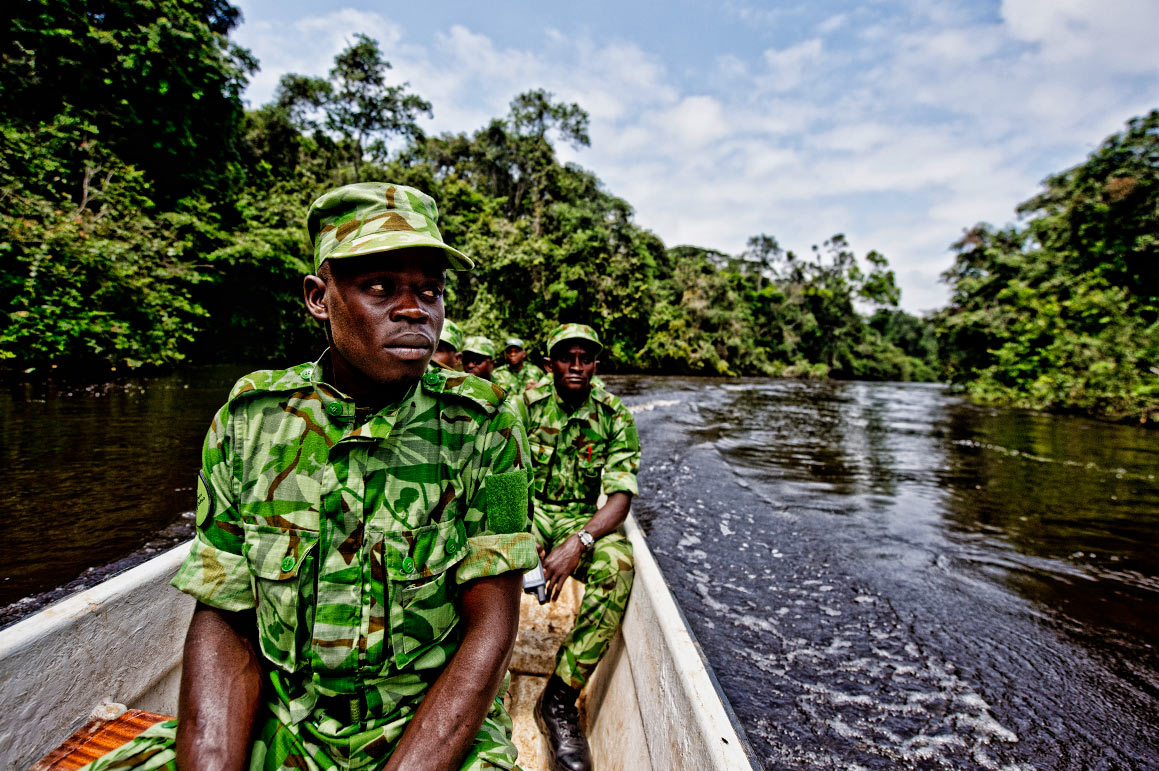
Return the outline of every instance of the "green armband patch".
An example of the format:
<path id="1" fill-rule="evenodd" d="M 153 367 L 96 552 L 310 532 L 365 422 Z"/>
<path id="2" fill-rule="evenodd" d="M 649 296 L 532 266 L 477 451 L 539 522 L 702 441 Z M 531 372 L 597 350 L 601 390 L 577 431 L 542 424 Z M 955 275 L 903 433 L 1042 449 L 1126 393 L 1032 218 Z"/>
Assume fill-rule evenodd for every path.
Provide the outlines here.
<path id="1" fill-rule="evenodd" d="M 214 498 L 212 490 L 205 476 L 204 471 L 199 471 L 197 478 L 196 493 L 196 526 L 200 528 L 204 526 L 207 520 L 213 515 L 214 505 Z"/>
<path id="2" fill-rule="evenodd" d="M 486 505 L 488 530 L 499 534 L 521 532 L 527 529 L 528 515 L 528 485 L 527 472 L 522 469 L 490 476 L 486 483 Z"/>

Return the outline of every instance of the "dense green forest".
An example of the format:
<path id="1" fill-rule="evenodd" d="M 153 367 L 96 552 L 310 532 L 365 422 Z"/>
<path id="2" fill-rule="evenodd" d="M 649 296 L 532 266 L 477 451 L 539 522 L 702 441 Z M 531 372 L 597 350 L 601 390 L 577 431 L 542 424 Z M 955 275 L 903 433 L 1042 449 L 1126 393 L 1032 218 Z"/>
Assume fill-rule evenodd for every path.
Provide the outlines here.
<path id="1" fill-rule="evenodd" d="M 951 379 L 979 399 L 1119 417 L 1157 416 L 1156 282 L 1156 114 L 1135 121 L 1082 165 L 1046 181 L 1046 191 L 1021 207 L 1029 221 L 1003 230 L 977 225 L 957 244 L 950 306 L 927 319 L 899 310 L 899 291 L 886 257 L 872 250 L 858 257 L 843 235 L 833 235 L 805 256 L 785 251 L 771 235 L 755 234 L 740 255 L 664 242 L 634 222 L 632 207 L 579 165 L 559 163 L 556 145 L 589 145 L 587 113 L 539 89 L 517 95 L 507 113 L 470 132 L 427 137 L 416 122 L 437 108 L 396 80 L 377 41 L 357 34 L 326 76 L 285 75 L 271 103 L 247 111 L 240 96 L 259 63 L 228 39 L 240 16 L 225 0 L 154 0 L 148 3 L 25 0 L 14 7 L 0 51 L 0 261 L 0 366 L 36 374 L 61 368 L 84 376 L 185 362 L 289 362 L 316 354 L 321 336 L 301 308 L 301 276 L 310 269 L 303 222 L 308 203 L 326 189 L 352 181 L 388 180 L 422 187 L 439 201 L 445 238 L 477 259 L 479 269 L 451 277 L 447 313 L 474 333 L 539 340 L 561 318 L 597 325 L 608 343 L 605 369 L 905 380 Z"/>
<path id="2" fill-rule="evenodd" d="M 1112 418 L 1159 422 L 1159 110 L 1130 121 L 1125 130 L 1110 137 L 1080 165 L 1047 178 L 1042 192 L 1018 206 L 1024 223 L 999 229 L 982 223 L 968 230 L 954 246 L 956 259 L 944 277 L 954 291 L 950 303 L 935 316 L 947 376 L 981 401 L 1044 409 L 1087 413 Z"/>

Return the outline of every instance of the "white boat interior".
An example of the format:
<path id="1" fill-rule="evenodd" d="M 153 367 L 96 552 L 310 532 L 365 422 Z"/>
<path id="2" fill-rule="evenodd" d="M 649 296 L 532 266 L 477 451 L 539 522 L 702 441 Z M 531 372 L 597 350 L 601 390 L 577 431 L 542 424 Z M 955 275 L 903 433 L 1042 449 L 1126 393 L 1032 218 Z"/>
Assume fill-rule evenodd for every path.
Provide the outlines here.
<path id="1" fill-rule="evenodd" d="M 175 716 L 183 639 L 193 607 L 192 599 L 167 585 L 190 548 L 185 544 L 42 611 L 0 632 L 0 700 L 9 707 L 0 730 L 0 767 L 27 769 L 96 716 L 114 715 L 126 707 Z M 596 769 L 756 769 L 743 735 L 668 588 L 636 522 L 630 517 L 625 527 L 635 549 L 636 579 L 623 626 L 581 697 L 581 709 Z M 514 720 L 520 766 L 528 771 L 549 768 L 547 745 L 533 719 L 533 706 L 553 666 L 554 651 L 570 627 L 583 587 L 570 579 L 559 601 L 542 606 L 530 595 L 523 595 L 520 632 L 512 662 L 507 704 Z"/>

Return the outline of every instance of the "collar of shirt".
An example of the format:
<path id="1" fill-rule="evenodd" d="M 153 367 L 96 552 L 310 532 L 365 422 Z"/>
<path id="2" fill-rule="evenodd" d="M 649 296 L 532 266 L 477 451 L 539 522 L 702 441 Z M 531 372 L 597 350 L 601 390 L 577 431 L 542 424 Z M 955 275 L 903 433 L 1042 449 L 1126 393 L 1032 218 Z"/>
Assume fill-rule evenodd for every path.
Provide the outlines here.
<path id="1" fill-rule="evenodd" d="M 401 408 L 413 399 L 418 386 L 417 380 L 399 400 L 384 407 L 364 420 L 353 399 L 323 380 L 328 366 L 329 347 L 317 360 L 303 369 L 301 374 L 307 384 L 311 385 L 322 404 L 323 410 L 331 422 L 349 430 L 348 438 L 379 440 L 389 436 Z"/>

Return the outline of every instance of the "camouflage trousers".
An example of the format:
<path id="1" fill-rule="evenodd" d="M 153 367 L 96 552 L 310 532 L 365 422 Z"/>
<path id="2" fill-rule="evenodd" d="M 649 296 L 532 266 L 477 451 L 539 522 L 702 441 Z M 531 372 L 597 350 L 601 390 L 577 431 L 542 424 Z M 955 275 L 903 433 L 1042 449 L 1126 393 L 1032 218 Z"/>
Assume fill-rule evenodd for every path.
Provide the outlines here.
<path id="1" fill-rule="evenodd" d="M 556 656 L 555 674 L 572 687 L 582 688 L 603 656 L 619 628 L 624 616 L 634 577 L 633 548 L 622 530 L 616 530 L 596 540 L 592 547 L 584 552 L 572 577 L 585 584 L 583 596 L 574 626 L 563 642 Z M 533 533 L 538 544 L 548 551 L 582 529 L 595 512 L 588 506 L 559 507 L 543 504 L 537 500 L 535 504 Z"/>
<path id="2" fill-rule="evenodd" d="M 288 726 L 264 708 L 258 718 L 260 726 L 252 748 L 248 768 L 253 771 L 320 771 L 334 769 L 380 769 L 388 762 L 390 756 L 374 751 L 385 735 L 394 746 L 409 720 L 410 714 L 403 721 L 367 721 L 367 730 L 349 736 L 340 752 L 335 752 L 333 739 L 321 741 L 313 735 L 309 718 L 296 726 Z M 79 771 L 109 771 L 129 769 L 136 771 L 177 771 L 176 744 L 177 720 L 168 720 L 151 727 L 126 744 L 85 766 Z M 512 722 L 503 706 L 501 693 L 486 716 L 473 745 L 461 765 L 461 771 L 481 771 L 485 769 L 514 769 L 517 752 L 511 740 Z"/>

